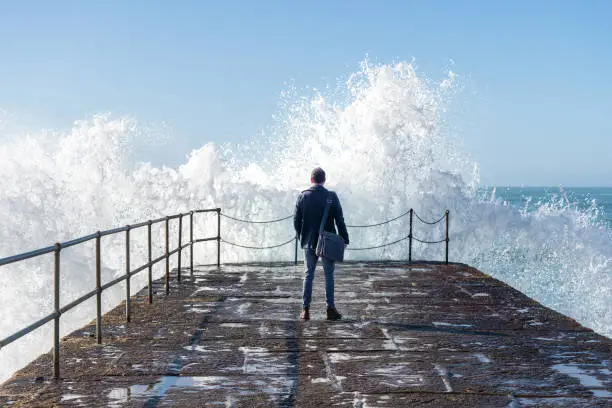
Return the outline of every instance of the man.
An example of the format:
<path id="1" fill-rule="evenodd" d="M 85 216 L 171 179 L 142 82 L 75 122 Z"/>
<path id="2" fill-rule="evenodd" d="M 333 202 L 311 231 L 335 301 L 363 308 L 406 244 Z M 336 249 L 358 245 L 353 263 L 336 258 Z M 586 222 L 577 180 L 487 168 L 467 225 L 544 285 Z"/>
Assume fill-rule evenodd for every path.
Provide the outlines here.
<path id="1" fill-rule="evenodd" d="M 329 213 L 324 227 L 325 231 L 336 233 L 334 221 L 338 228 L 339 234 L 344 240 L 346 245 L 350 243 L 343 215 L 342 208 L 336 194 L 327 190 L 324 186 L 326 175 L 322 168 L 316 167 L 311 174 L 311 187 L 300 194 L 297 201 L 294 216 L 294 227 L 300 238 L 301 245 L 304 250 L 306 271 L 303 283 L 303 308 L 299 318 L 303 320 L 309 320 L 309 313 L 314 275 L 318 259 L 315 253 L 319 236 L 319 230 L 328 198 L 331 202 Z M 328 320 L 339 320 L 343 316 L 335 309 L 334 298 L 334 269 L 335 265 L 333 260 L 323 257 L 322 259 L 325 278 L 325 289 Z"/>

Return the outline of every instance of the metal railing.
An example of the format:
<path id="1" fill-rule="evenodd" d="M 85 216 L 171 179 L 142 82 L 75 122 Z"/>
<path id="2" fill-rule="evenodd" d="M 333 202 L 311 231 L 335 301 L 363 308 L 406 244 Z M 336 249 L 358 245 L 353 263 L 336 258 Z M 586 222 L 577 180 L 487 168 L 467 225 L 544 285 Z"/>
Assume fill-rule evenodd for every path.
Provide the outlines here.
<path id="1" fill-rule="evenodd" d="M 450 214 L 448 210 L 437 220 L 430 222 L 423 219 L 411 208 L 411 209 L 391 219 L 384 221 L 366 225 L 346 225 L 347 228 L 370 228 L 385 225 L 409 215 L 409 231 L 408 235 L 388 243 L 373 246 L 357 248 L 347 247 L 346 251 L 361 251 L 384 248 L 404 241 L 409 240 L 408 262 L 412 262 L 412 258 L 413 240 L 425 244 L 432 244 L 445 243 L 445 263 L 448 264 L 449 250 L 449 216 Z M 446 220 L 446 225 L 445 238 L 433 241 L 424 240 L 414 237 L 413 230 L 414 218 L 427 225 L 434 225 Z M 247 244 L 240 244 L 221 239 L 222 242 L 240 248 L 262 250 L 278 248 L 295 242 L 295 248 L 294 263 L 298 265 L 298 249 L 299 247 L 298 236 L 297 236 L 278 244 L 259 246 Z M 268 221 L 256 221 L 238 218 L 222 213 L 221 216 L 234 221 L 251 224 L 268 224 L 281 222 L 291 219 L 292 215 Z"/>
<path id="2" fill-rule="evenodd" d="M 96 295 L 96 340 L 99 345 L 102 341 L 102 307 L 101 299 L 103 291 L 125 280 L 126 284 L 126 321 L 131 322 L 130 278 L 138 273 L 148 269 L 148 293 L 147 300 L 149 304 L 153 303 L 152 274 L 153 265 L 165 259 L 165 293 L 169 295 L 170 275 L 170 257 L 176 253 L 178 257 L 177 280 L 181 280 L 182 251 L 188 247 L 190 248 L 190 271 L 193 276 L 193 247 L 195 243 L 210 241 L 217 241 L 217 265 L 220 266 L 220 249 L 221 241 L 220 230 L 221 208 L 197 210 L 186 213 L 182 213 L 109 230 L 97 232 L 93 234 L 33 251 L 0 259 L 0 266 L 6 265 L 54 252 L 54 311 L 32 324 L 5 338 L 0 341 L 0 349 L 37 329 L 49 322 L 54 320 L 53 341 L 53 376 L 59 379 L 60 371 L 59 361 L 60 325 L 60 318 L 65 313 Z M 60 308 L 60 256 L 62 250 L 95 239 L 95 289 Z M 125 231 L 126 245 L 125 243 L 126 257 L 125 274 L 106 283 L 101 285 L 101 237 L 117 234 Z M 148 246 L 148 262 L 131 271 L 130 258 L 130 232 L 147 226 Z M 194 240 L 194 214 L 217 212 L 217 236 Z M 151 229 L 152 225 L 165 222 L 165 254 L 152 260 L 152 236 Z M 176 249 L 170 250 L 169 234 L 170 221 L 178 218 L 178 245 Z M 189 242 L 183 244 L 182 231 L 183 218 L 189 216 Z"/>
<path id="3" fill-rule="evenodd" d="M 53 377 L 60 378 L 60 319 L 63 314 L 95 296 L 96 300 L 96 344 L 102 344 L 102 292 L 121 282 L 126 281 L 125 304 L 125 314 L 127 323 L 131 321 L 130 278 L 143 271 L 148 269 L 147 303 L 153 304 L 153 266 L 165 259 L 165 271 L 164 282 L 166 296 L 170 292 L 170 257 L 177 253 L 177 281 L 181 282 L 182 250 L 190 248 L 190 272 L 193 277 L 193 252 L 194 244 L 211 241 L 217 241 L 217 266 L 221 266 L 221 243 L 248 249 L 265 249 L 278 248 L 295 242 L 295 264 L 298 264 L 298 236 L 280 244 L 265 246 L 242 245 L 224 240 L 221 236 L 221 216 L 239 222 L 255 224 L 268 224 L 290 220 L 292 216 L 285 217 L 269 221 L 254 221 L 242 219 L 223 214 L 220 208 L 196 210 L 103 231 L 40 249 L 0 259 L 0 266 L 7 265 L 54 252 L 54 285 L 54 311 L 35 322 L 0 341 L 0 349 L 54 320 L 53 341 Z M 95 239 L 95 289 L 60 308 L 60 256 L 63 249 L 85 243 Z M 426 222 L 411 209 L 402 215 L 383 222 L 369 225 L 347 225 L 348 228 L 366 228 L 380 226 L 410 215 L 410 227 L 408 235 L 395 241 L 376 246 L 360 248 L 347 248 L 347 250 L 357 251 L 375 249 L 389 246 L 409 239 L 408 261 L 412 263 L 412 248 L 413 240 L 427 244 L 446 242 L 446 251 L 445 260 L 448 265 L 449 229 L 449 210 L 438 221 Z M 101 283 L 101 238 L 125 232 L 125 274 L 104 284 Z M 148 262 L 131 271 L 130 258 L 130 232 L 147 226 L 147 241 Z M 413 217 L 430 226 L 446 219 L 446 235 L 444 239 L 436 241 L 419 240 L 413 236 Z M 194 239 L 194 213 L 217 213 L 217 236 Z M 152 259 L 152 225 L 165 222 L 165 253 L 157 258 Z M 170 251 L 170 221 L 178 218 L 178 246 Z M 189 216 L 189 241 L 183 244 L 183 218 Z"/>

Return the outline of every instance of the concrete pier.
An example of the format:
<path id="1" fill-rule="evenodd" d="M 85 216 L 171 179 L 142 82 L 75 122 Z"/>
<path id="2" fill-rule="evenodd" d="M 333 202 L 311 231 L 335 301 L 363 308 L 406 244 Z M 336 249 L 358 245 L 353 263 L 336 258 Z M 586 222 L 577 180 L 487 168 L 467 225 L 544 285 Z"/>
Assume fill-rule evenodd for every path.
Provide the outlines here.
<path id="1" fill-rule="evenodd" d="M 145 290 L 133 298 L 133 322 L 126 324 L 122 305 L 103 317 L 103 345 L 95 344 L 93 323 L 61 339 L 61 380 L 51 379 L 51 354 L 42 355 L 0 387 L 0 405 L 15 407 L 76 406 L 97 407 L 404 407 L 612 407 L 612 341 L 545 307 L 508 286 L 475 269 L 461 264 L 405 263 L 346 263 L 336 267 L 336 304 L 346 318 L 335 323 L 324 320 L 325 307 L 322 270 L 317 270 L 311 321 L 300 321 L 302 267 L 285 264 L 253 264 L 198 268 L 191 279 L 184 270 L 182 283 L 173 278 L 170 295 L 164 295 L 163 280 L 156 282 L 154 305 L 145 304 Z"/>

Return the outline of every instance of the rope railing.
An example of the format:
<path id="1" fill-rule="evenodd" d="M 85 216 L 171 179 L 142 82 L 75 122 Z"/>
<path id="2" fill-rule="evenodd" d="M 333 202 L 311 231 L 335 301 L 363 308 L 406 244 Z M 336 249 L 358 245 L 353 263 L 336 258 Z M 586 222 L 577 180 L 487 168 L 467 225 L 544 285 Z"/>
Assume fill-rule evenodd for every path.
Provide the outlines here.
<path id="1" fill-rule="evenodd" d="M 397 240 L 383 244 L 365 247 L 354 248 L 350 247 L 345 248 L 348 251 L 360 251 L 378 249 L 393 245 L 409 239 L 409 262 L 412 262 L 412 246 L 413 240 L 425 244 L 436 244 L 446 242 L 446 253 L 445 260 L 448 264 L 448 225 L 449 211 L 446 211 L 440 218 L 435 221 L 431 222 L 424 220 L 412 208 L 396 217 L 377 223 L 365 225 L 345 225 L 349 228 L 367 228 L 380 226 L 390 223 L 408 215 L 410 216 L 410 229 L 408 235 Z M 428 240 L 422 240 L 413 236 L 413 220 L 415 216 L 421 222 L 427 225 L 434 225 L 439 223 L 446 219 L 447 223 L 446 228 L 446 238 L 434 241 Z M 275 249 L 289 244 L 295 239 L 295 252 L 294 263 L 298 264 L 298 237 L 276 245 L 263 246 L 259 246 L 240 244 L 222 240 L 226 244 L 246 249 L 259 250 Z M 220 215 L 226 218 L 245 223 L 256 224 L 267 224 L 279 222 L 291 219 L 293 215 L 268 221 L 255 221 L 236 217 L 221 213 Z"/>
<path id="2" fill-rule="evenodd" d="M 287 220 L 293 217 L 293 215 L 289 215 L 289 216 L 273 220 L 267 221 L 255 221 L 244 219 L 239 218 L 228 215 L 224 213 L 221 213 L 221 216 L 232 220 L 245 223 L 258 224 L 264 224 L 275 223 Z"/>
<path id="3" fill-rule="evenodd" d="M 410 238 L 410 235 L 392 242 L 376 246 L 357 248 L 353 248 L 347 247 L 346 250 L 353 251 L 359 251 L 366 250 L 377 249 L 393 245 L 400 242 L 404 241 Z"/>
<path id="4" fill-rule="evenodd" d="M 238 218 L 222 213 L 220 208 L 194 210 L 189 212 L 172 215 L 95 233 L 43 248 L 0 259 L 0 266 L 7 265 L 48 254 L 54 253 L 53 286 L 54 311 L 26 327 L 0 340 L 1 349 L 50 322 L 54 321 L 53 338 L 53 377 L 60 378 L 60 319 L 63 314 L 92 298 L 96 297 L 96 343 L 102 344 L 102 305 L 101 298 L 103 291 L 125 281 L 125 318 L 128 324 L 131 320 L 131 294 L 130 281 L 133 276 L 146 270 L 148 274 L 147 285 L 147 304 L 153 304 L 153 276 L 152 269 L 155 264 L 165 260 L 165 273 L 164 278 L 165 294 L 170 295 L 170 257 L 177 255 L 177 281 L 181 282 L 182 258 L 183 250 L 190 249 L 189 269 L 192 277 L 194 269 L 194 245 L 197 243 L 217 241 L 217 267 L 221 266 L 221 243 L 245 249 L 263 250 L 279 248 L 295 242 L 295 265 L 298 261 L 298 237 L 296 236 L 284 242 L 274 245 L 263 246 L 245 245 L 226 240 L 221 237 L 221 217 L 238 222 L 257 224 L 268 224 L 289 220 L 292 216 L 266 221 L 255 221 Z M 61 258 L 62 250 L 89 242 L 95 240 L 95 289 L 76 299 L 60 307 Z M 446 253 L 445 260 L 448 265 L 449 229 L 449 210 L 436 222 L 430 223 L 425 221 L 411 209 L 405 213 L 386 221 L 369 225 L 346 225 L 351 228 L 366 228 L 387 224 L 410 214 L 409 235 L 394 241 L 370 247 L 346 248 L 350 251 L 361 251 L 377 249 L 393 245 L 409 239 L 409 250 L 408 261 L 412 263 L 412 248 L 413 240 L 425 244 L 433 244 L 446 242 Z M 125 233 L 125 274 L 102 285 L 102 259 L 101 242 L 102 238 Z M 135 230 L 147 227 L 147 262 L 133 270 L 131 263 L 130 233 Z M 413 236 L 413 216 L 426 224 L 436 224 L 446 219 L 446 239 L 435 241 L 421 240 Z M 203 213 L 216 213 L 217 223 L 217 236 L 194 239 L 194 215 Z M 162 222 L 165 227 L 165 253 L 154 260 L 152 254 L 152 226 Z M 170 250 L 170 221 L 178 221 L 178 233 L 177 246 Z M 183 240 L 183 221 L 188 217 L 189 233 L 188 241 Z"/>
<path id="5" fill-rule="evenodd" d="M 224 239 L 221 239 L 222 242 L 232 246 L 238 247 L 246 249 L 258 249 L 262 250 L 278 248 L 289 244 L 294 242 L 295 238 L 296 237 L 293 237 L 287 241 L 280 244 L 269 246 L 252 246 L 239 244 L 228 241 Z"/>
<path id="6" fill-rule="evenodd" d="M 293 215 L 289 215 L 284 217 L 267 221 L 257 221 L 246 219 L 240 218 L 223 213 L 221 213 L 221 216 L 232 220 L 245 223 L 256 224 L 267 224 L 281 222 L 293 218 Z M 367 228 L 381 226 L 387 224 L 404 217 L 410 214 L 413 209 L 411 209 L 395 217 L 388 220 L 372 224 L 360 225 L 355 225 L 347 224 L 346 227 L 349 228 Z M 423 223 L 425 224 L 432 225 L 436 224 L 442 221 L 446 216 L 445 214 L 441 216 L 438 220 L 431 222 L 426 221 L 422 218 L 415 212 L 413 212 L 415 217 Z"/>
<path id="7" fill-rule="evenodd" d="M 433 244 L 442 243 L 446 241 L 446 239 L 436 240 L 438 241 L 433 241 L 421 240 L 415 237 L 412 237 L 412 239 L 421 243 L 428 244 Z"/>
<path id="8" fill-rule="evenodd" d="M 447 214 L 445 214 L 437 220 L 432 222 L 429 222 L 424 220 L 415 212 L 414 211 L 414 216 L 423 223 L 426 224 L 430 225 L 434 225 L 440 222 L 445 219 L 446 215 Z"/>
<path id="9" fill-rule="evenodd" d="M 387 224 L 392 222 L 405 216 L 409 214 L 411 210 L 409 210 L 404 213 L 396 217 L 389 220 L 373 224 L 367 225 L 347 225 L 347 228 L 366 228 L 379 226 Z"/>

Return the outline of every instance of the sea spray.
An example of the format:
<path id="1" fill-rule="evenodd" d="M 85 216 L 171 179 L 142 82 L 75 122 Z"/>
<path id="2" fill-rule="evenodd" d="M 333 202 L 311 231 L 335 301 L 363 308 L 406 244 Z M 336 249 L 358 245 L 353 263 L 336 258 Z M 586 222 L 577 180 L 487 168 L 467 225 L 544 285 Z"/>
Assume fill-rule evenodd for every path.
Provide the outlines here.
<path id="1" fill-rule="evenodd" d="M 0 166 L 2 170 L 0 206 L 0 256 L 8 256 L 105 229 L 198 208 L 222 208 L 228 215 L 253 220 L 269 220 L 291 215 L 299 191 L 307 187 L 310 169 L 319 164 L 328 172 L 328 185 L 340 195 L 348 224 L 370 224 L 393 218 L 412 207 L 425 220 L 434 220 L 450 209 L 450 259 L 473 265 L 514 286 L 548 306 L 569 315 L 601 333 L 612 336 L 611 258 L 610 232 L 585 212 L 569 205 L 545 203 L 529 210 L 504 204 L 492 194 L 485 195 L 478 191 L 478 169 L 450 138 L 444 115 L 456 81 L 454 74 L 437 83 L 423 78 L 409 62 L 383 66 L 365 63 L 337 89 L 287 99 L 267 134 L 240 146 L 206 144 L 189 155 L 185 163 L 176 167 L 156 166 L 136 160 L 144 131 L 133 119 L 99 115 L 76 123 L 69 132 L 45 132 L 0 138 Z M 5 337 L 52 312 L 52 254 L 0 268 L 0 337 Z M 61 296 L 62 306 L 94 288 L 94 241 L 61 251 Z M 248 224 L 223 218 L 222 235 L 226 241 L 247 245 L 274 245 L 293 238 L 291 219 L 271 225 Z M 51 328 L 49 324 L 0 351 L 0 381 L 51 346 Z M 380 227 L 351 230 L 351 248 L 377 245 L 407 236 L 409 225 L 407 216 Z M 124 234 L 102 238 L 103 283 L 125 273 Z M 224 244 L 221 255 L 224 262 L 291 260 L 293 253 L 292 245 L 265 251 L 243 249 Z M 407 259 L 407 241 L 382 249 L 348 252 L 347 259 Z M 90 321 L 95 309 L 92 301 L 62 316 L 62 335 Z M 146 228 L 131 232 L 132 268 L 147 263 Z M 216 236 L 217 223 L 215 213 L 195 215 L 195 239 Z M 442 260 L 444 255 L 443 245 L 415 244 L 413 253 L 416 259 Z M 444 237 L 444 225 L 432 227 L 415 222 L 415 236 L 423 240 L 437 240 Z M 195 264 L 216 261 L 215 242 L 195 245 Z M 164 223 L 153 226 L 153 258 L 164 252 Z M 120 302 L 125 288 L 120 286 L 104 292 L 104 311 Z M 133 293 L 146 284 L 146 271 L 133 278 Z M 177 222 L 173 222 L 170 233 L 172 242 L 178 242 Z M 163 274 L 163 262 L 154 267 L 155 278 Z M 184 223 L 183 237 L 188 237 L 188 224 Z"/>

